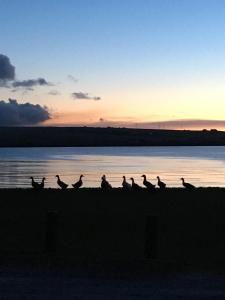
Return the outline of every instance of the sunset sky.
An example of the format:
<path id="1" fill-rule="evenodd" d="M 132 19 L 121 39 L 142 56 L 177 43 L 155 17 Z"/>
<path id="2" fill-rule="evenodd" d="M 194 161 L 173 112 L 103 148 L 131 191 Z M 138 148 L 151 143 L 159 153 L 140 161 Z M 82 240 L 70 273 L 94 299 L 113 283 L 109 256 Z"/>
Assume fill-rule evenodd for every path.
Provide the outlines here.
<path id="1" fill-rule="evenodd" d="M 0 125 L 60 125 L 119 126 L 157 128 L 212 128 L 225 129 L 225 0 L 66 0 L 62 1 L 50 0 L 33 1 L 29 0 L 0 0 L 0 24 L 1 28 L 0 49 L 0 109 Z M 38 114 L 46 110 L 50 113 L 34 121 L 25 115 L 37 109 L 36 104 L 40 105 Z M 8 98 L 17 100 L 17 102 L 8 102 Z M 26 103 L 32 104 L 28 106 L 20 106 Z M 9 115 L 13 111 L 16 117 Z M 28 107 L 30 112 L 23 112 Z M 18 117 L 18 110 L 23 117 Z M 3 116 L 6 121 L 1 123 Z"/>

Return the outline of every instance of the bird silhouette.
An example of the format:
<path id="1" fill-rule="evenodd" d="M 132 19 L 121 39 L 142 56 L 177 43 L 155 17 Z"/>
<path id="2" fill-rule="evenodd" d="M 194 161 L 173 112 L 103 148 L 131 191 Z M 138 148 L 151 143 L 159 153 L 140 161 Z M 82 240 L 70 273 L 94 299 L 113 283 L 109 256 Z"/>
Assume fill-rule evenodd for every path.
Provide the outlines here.
<path id="1" fill-rule="evenodd" d="M 40 184 L 35 181 L 33 177 L 30 177 L 31 181 L 31 184 L 34 189 L 39 189 L 40 185 Z"/>
<path id="2" fill-rule="evenodd" d="M 39 185 L 40 190 L 41 189 L 44 189 L 45 183 L 46 178 L 44 177 L 43 176 L 42 181 Z"/>
<path id="3" fill-rule="evenodd" d="M 124 175 L 123 178 L 122 186 L 124 190 L 131 190 L 132 187 L 131 184 L 126 181 L 126 177 Z"/>
<path id="4" fill-rule="evenodd" d="M 158 181 L 158 185 L 160 189 L 165 189 L 166 188 L 166 184 L 165 183 L 161 181 L 159 176 L 157 176 Z"/>
<path id="5" fill-rule="evenodd" d="M 106 180 L 106 176 L 104 174 L 101 179 L 102 180 L 101 184 L 101 188 L 104 190 L 108 190 L 112 189 L 112 187 L 110 183 Z"/>
<path id="6" fill-rule="evenodd" d="M 184 178 L 181 178 L 182 184 L 186 189 L 194 189 L 195 187 L 195 186 L 189 183 L 185 182 Z"/>
<path id="7" fill-rule="evenodd" d="M 142 175 L 141 177 L 145 178 L 143 180 L 143 184 L 146 188 L 150 190 L 151 188 L 151 190 L 154 189 L 155 189 L 155 184 L 154 186 L 151 182 L 147 181 L 146 176 L 147 175 Z"/>
<path id="8" fill-rule="evenodd" d="M 131 177 L 130 179 L 132 183 L 132 190 L 140 190 L 143 188 L 141 186 L 134 182 L 134 178 Z"/>
<path id="9" fill-rule="evenodd" d="M 60 180 L 60 179 L 59 175 L 56 175 L 57 179 L 57 183 L 60 188 L 64 190 L 65 189 L 68 187 L 68 184 L 67 184 Z"/>
<path id="10" fill-rule="evenodd" d="M 79 189 L 83 184 L 82 177 L 83 179 L 84 175 L 80 175 L 80 177 L 78 181 L 76 183 L 72 184 L 73 188 L 75 189 Z"/>

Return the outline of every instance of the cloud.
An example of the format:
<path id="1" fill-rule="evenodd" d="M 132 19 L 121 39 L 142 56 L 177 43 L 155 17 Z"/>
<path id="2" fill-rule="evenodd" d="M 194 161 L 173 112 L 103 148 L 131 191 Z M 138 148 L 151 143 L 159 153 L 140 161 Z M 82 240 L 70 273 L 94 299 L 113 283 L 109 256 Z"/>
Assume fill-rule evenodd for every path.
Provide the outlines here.
<path id="1" fill-rule="evenodd" d="M 168 130 L 166 129 L 177 130 L 189 130 L 187 129 L 194 130 L 213 129 L 217 129 L 224 130 L 225 128 L 225 120 L 217 120 L 189 119 L 185 119 L 169 120 L 154 122 L 137 122 L 125 120 L 107 120 L 103 118 L 99 118 L 98 122 L 92 124 L 92 126 L 109 127 L 107 126 L 114 127 L 119 127 L 147 129 L 163 129 Z"/>
<path id="2" fill-rule="evenodd" d="M 34 90 L 34 88 L 29 87 L 25 89 L 24 89 L 22 93 L 22 95 L 24 95 L 28 93 L 29 92 L 35 91 Z M 14 93 L 18 92 L 19 88 L 15 88 L 11 89 L 11 92 Z"/>
<path id="3" fill-rule="evenodd" d="M 48 94 L 54 96 L 60 95 L 60 92 L 56 90 L 52 90 L 51 92 L 50 90 Z"/>
<path id="4" fill-rule="evenodd" d="M 91 96 L 87 93 L 79 92 L 74 92 L 73 94 L 72 92 L 72 97 L 76 100 L 93 100 L 97 101 L 101 100 L 101 97 Z"/>
<path id="5" fill-rule="evenodd" d="M 2 54 L 0 54 L 0 86 L 7 87 L 8 87 L 8 82 L 14 80 L 15 78 L 15 67 L 11 64 L 10 59 L 6 56 Z"/>
<path id="6" fill-rule="evenodd" d="M 78 79 L 77 79 L 73 76 L 69 74 L 67 77 L 68 79 L 75 83 L 79 82 L 78 81 Z"/>
<path id="7" fill-rule="evenodd" d="M 172 120 L 156 122 L 154 122 L 138 123 L 140 124 L 146 128 L 150 128 L 163 129 L 190 129 L 194 130 L 195 129 L 197 130 L 207 128 L 205 129 L 218 128 L 225 128 L 225 121 L 223 120 L 217 120 L 197 119 L 178 119 L 176 120 Z"/>
<path id="8" fill-rule="evenodd" d="M 9 58 L 6 55 L 0 54 L 0 87 L 11 88 L 12 90 L 10 91 L 15 92 L 20 88 L 27 90 L 32 91 L 32 88 L 39 86 L 52 86 L 54 85 L 46 80 L 47 79 L 41 78 L 34 79 L 20 80 L 16 80 L 15 75 L 15 66 L 12 65 Z"/>
<path id="9" fill-rule="evenodd" d="M 39 105 L 35 105 L 30 103 L 20 104 L 16 101 L 18 100 L 9 99 L 8 102 L 7 102 L 3 100 L 0 101 L 0 126 L 12 126 L 31 125 L 35 125 L 51 119 L 51 117 L 47 107 L 43 107 Z"/>
<path id="10" fill-rule="evenodd" d="M 37 86 L 49 86 L 49 85 L 51 86 L 52 84 L 48 82 L 43 78 L 39 78 L 37 79 L 31 79 L 20 81 L 14 81 L 12 84 L 13 88 L 20 88 L 18 87 L 27 88 L 31 88 Z"/>

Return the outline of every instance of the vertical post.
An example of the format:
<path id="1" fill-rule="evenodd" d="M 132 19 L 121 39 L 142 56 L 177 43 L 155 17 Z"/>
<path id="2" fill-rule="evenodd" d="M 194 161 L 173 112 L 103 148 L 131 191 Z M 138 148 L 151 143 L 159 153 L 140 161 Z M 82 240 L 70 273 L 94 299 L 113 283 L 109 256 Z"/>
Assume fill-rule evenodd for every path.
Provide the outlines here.
<path id="1" fill-rule="evenodd" d="M 145 243 L 145 252 L 146 258 L 151 259 L 157 259 L 158 257 L 158 247 L 159 237 L 158 228 L 159 226 L 158 221 L 158 217 L 156 216 L 148 216 L 146 219 L 146 224 Z"/>
<path id="2" fill-rule="evenodd" d="M 49 211 L 47 212 L 46 221 L 46 233 L 45 248 L 45 252 L 50 255 L 55 253 L 57 249 L 58 228 L 58 212 L 56 211 Z"/>

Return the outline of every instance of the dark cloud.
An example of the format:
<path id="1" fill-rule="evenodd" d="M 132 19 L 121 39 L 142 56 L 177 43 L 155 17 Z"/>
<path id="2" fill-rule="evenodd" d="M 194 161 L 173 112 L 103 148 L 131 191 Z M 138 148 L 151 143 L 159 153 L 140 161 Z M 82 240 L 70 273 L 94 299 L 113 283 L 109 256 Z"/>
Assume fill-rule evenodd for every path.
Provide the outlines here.
<path id="1" fill-rule="evenodd" d="M 54 96 L 60 95 L 60 92 L 56 90 L 53 90 L 51 91 L 47 94 Z"/>
<path id="2" fill-rule="evenodd" d="M 67 77 L 68 79 L 75 83 L 79 82 L 78 81 L 78 79 L 77 79 L 73 76 L 69 74 Z"/>
<path id="3" fill-rule="evenodd" d="M 47 107 L 43 107 L 39 105 L 35 105 L 30 103 L 20 104 L 16 101 L 18 100 L 9 99 L 8 102 L 7 102 L 3 100 L 0 101 L 0 126 L 12 126 L 31 125 L 35 125 L 41 123 L 50 119 L 51 117 Z"/>
<path id="4" fill-rule="evenodd" d="M 12 84 L 13 88 L 20 88 L 18 87 L 27 88 L 31 88 L 37 86 L 47 86 L 52 85 L 52 84 L 48 82 L 43 78 L 40 78 L 36 79 L 32 79 L 20 81 L 14 81 Z"/>
<path id="5" fill-rule="evenodd" d="M 12 92 L 15 92 L 20 88 L 27 90 L 32 91 L 32 88 L 39 86 L 51 86 L 54 85 L 46 80 L 47 79 L 41 78 L 24 80 L 20 81 L 15 79 L 15 67 L 11 64 L 10 60 L 6 55 L 0 54 L 0 87 L 12 88 Z"/>
<path id="6" fill-rule="evenodd" d="M 73 94 L 72 92 L 72 97 L 76 100 L 93 100 L 97 101 L 101 100 L 101 97 L 90 96 L 88 93 L 78 92 L 74 92 Z"/>
<path id="7" fill-rule="evenodd" d="M 15 67 L 11 64 L 10 59 L 6 56 L 2 54 L 0 54 L 0 86 L 8 87 L 8 81 L 11 81 L 15 79 Z"/>

